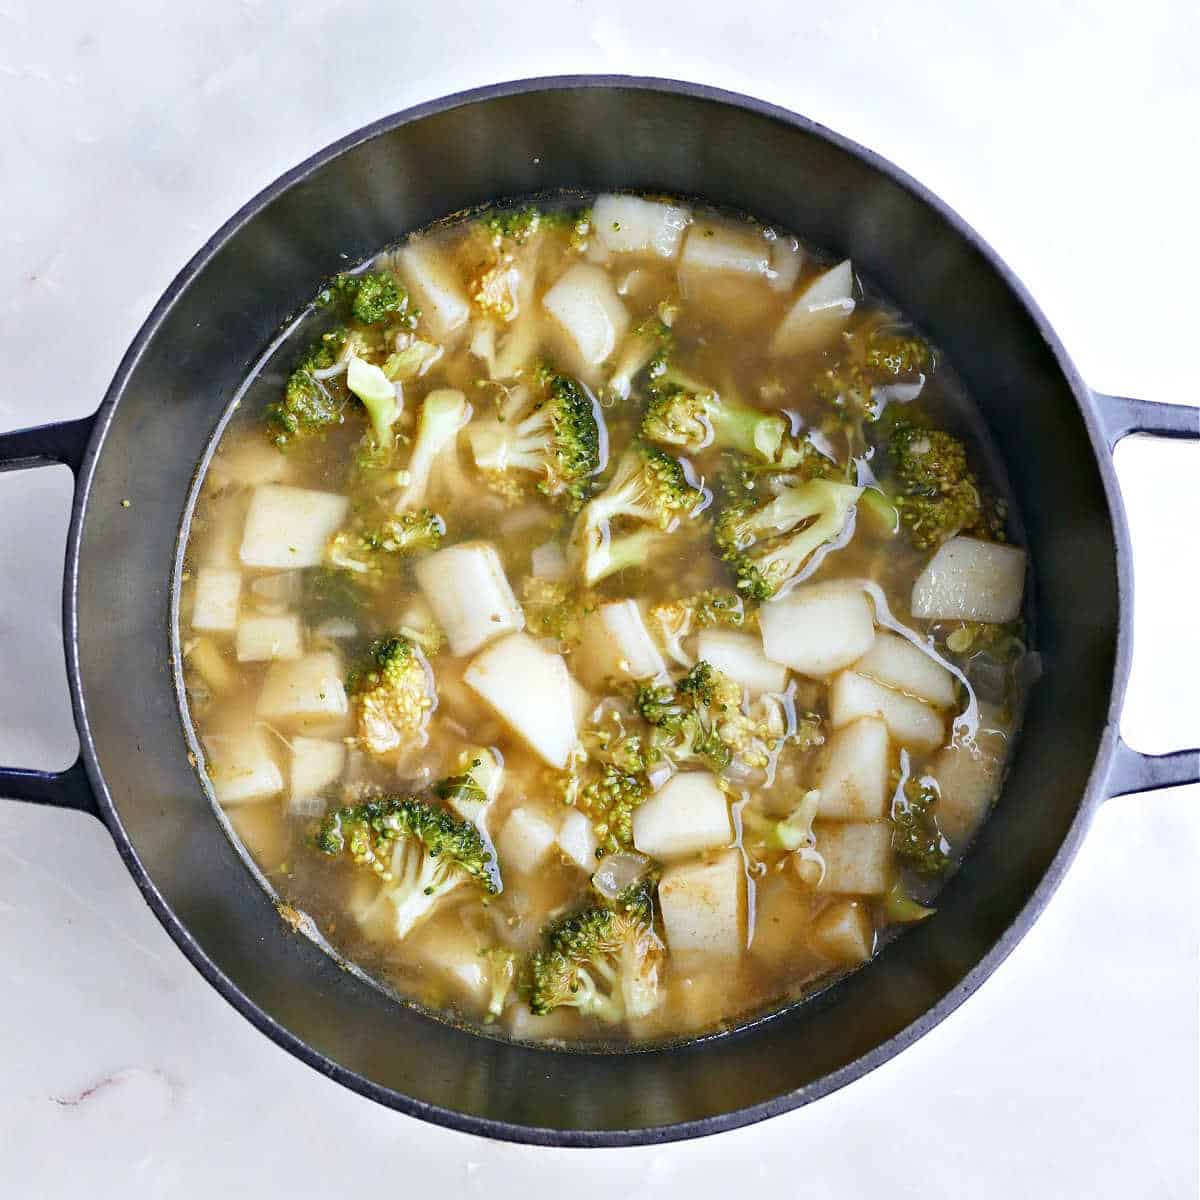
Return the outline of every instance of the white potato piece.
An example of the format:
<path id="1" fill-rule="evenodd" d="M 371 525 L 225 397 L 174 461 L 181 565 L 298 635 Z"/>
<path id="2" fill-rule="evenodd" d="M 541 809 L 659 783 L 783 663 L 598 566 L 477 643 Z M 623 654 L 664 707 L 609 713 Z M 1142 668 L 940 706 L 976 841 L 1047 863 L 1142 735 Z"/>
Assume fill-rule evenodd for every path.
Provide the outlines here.
<path id="1" fill-rule="evenodd" d="M 464 674 L 464 681 L 547 763 L 560 769 L 564 768 L 577 740 L 577 712 L 571 678 L 561 655 L 549 651 L 526 633 L 513 633 L 489 646 L 470 663 Z"/>
<path id="2" fill-rule="evenodd" d="M 242 583 L 241 571 L 217 567 L 201 567 L 196 572 L 191 627 L 198 632 L 228 632 L 234 630 L 237 625 L 238 612 Z"/>
<path id="3" fill-rule="evenodd" d="M 799 354 L 818 349 L 834 337 L 854 311 L 856 303 L 852 297 L 854 279 L 851 261 L 847 259 L 817 277 L 804 289 L 775 332 L 768 348 L 770 354 L 778 356 Z"/>
<path id="4" fill-rule="evenodd" d="M 253 487 L 261 484 L 283 482 L 290 475 L 293 460 L 260 436 L 252 438 L 244 438 L 222 445 L 214 457 L 209 469 L 209 478 L 218 485 L 229 483 Z"/>
<path id="5" fill-rule="evenodd" d="M 419 965 L 423 975 L 433 975 L 450 988 L 456 1001 L 476 1006 L 487 1005 L 491 994 L 490 974 L 491 963 L 485 952 L 491 941 L 462 922 L 438 921 L 417 927 L 404 941 L 405 957 Z"/>
<path id="6" fill-rule="evenodd" d="M 811 941 L 817 952 L 845 966 L 857 965 L 867 961 L 872 956 L 874 945 L 874 927 L 867 905 L 857 900 L 835 900 L 824 909 L 813 924 Z"/>
<path id="7" fill-rule="evenodd" d="M 564 550 L 558 541 L 550 541 L 535 547 L 531 553 L 531 574 L 540 578 L 555 581 L 565 580 L 570 573 Z"/>
<path id="8" fill-rule="evenodd" d="M 343 720 L 348 715 L 349 705 L 343 682 L 343 667 L 338 655 L 329 650 L 310 654 L 291 662 L 276 662 L 269 667 L 258 698 L 256 713 L 262 719 L 298 728 L 328 725 Z"/>
<path id="9" fill-rule="evenodd" d="M 608 358 L 628 328 L 629 316 L 607 271 L 593 264 L 577 263 L 569 268 L 543 296 L 543 307 L 569 340 L 583 365 L 596 366 Z"/>
<path id="10" fill-rule="evenodd" d="M 325 812 L 326 804 L 321 794 L 341 777 L 346 764 L 346 747 L 342 741 L 298 736 L 291 738 L 291 756 L 289 780 L 288 811 L 294 816 L 307 817 L 320 816 Z"/>
<path id="11" fill-rule="evenodd" d="M 773 290 L 780 292 L 788 292 L 795 284 L 804 261 L 804 256 L 797 239 L 790 235 L 777 234 L 770 242 L 770 256 L 768 281 Z"/>
<path id="12" fill-rule="evenodd" d="M 740 226 L 704 220 L 693 224 L 688 231 L 679 264 L 679 274 L 685 288 L 698 277 L 713 272 L 729 273 L 766 279 L 770 267 L 771 246 L 759 228 L 751 225 Z"/>
<path id="13" fill-rule="evenodd" d="M 934 620 L 958 619 L 991 623 L 1003 623 L 1016 619 L 1021 611 L 1026 568 L 1026 551 L 1009 545 L 960 536 L 943 543 L 914 583 L 911 608 L 915 617 Z"/>
<path id="14" fill-rule="evenodd" d="M 787 683 L 787 668 L 767 658 L 763 652 L 761 639 L 752 635 L 724 629 L 705 629 L 699 633 L 696 646 L 696 656 L 742 686 L 755 696 L 769 692 L 783 692 Z"/>
<path id="15" fill-rule="evenodd" d="M 831 735 L 818 787 L 820 794 L 818 814 L 821 819 L 865 822 L 882 821 L 886 815 L 889 797 L 890 741 L 888 730 L 882 719 L 868 716 L 835 730 Z"/>
<path id="16" fill-rule="evenodd" d="M 563 818 L 557 836 L 557 842 L 560 849 L 569 859 L 583 870 L 590 873 L 597 868 L 597 841 L 591 821 L 581 812 L 572 809 Z"/>
<path id="17" fill-rule="evenodd" d="M 635 848 L 642 853 L 664 861 L 688 857 L 710 849 L 728 845 L 733 840 L 728 801 L 713 776 L 705 772 L 689 772 L 673 776 L 655 793 L 633 811 L 633 839 Z"/>
<path id="18" fill-rule="evenodd" d="M 592 207 L 592 226 L 596 239 L 611 253 L 639 252 L 652 254 L 660 258 L 673 259 L 678 254 L 684 231 L 690 220 L 689 210 L 663 202 L 647 200 L 639 197 L 607 194 L 597 197 Z"/>
<path id="19" fill-rule="evenodd" d="M 460 543 L 419 559 L 415 567 L 416 578 L 441 628 L 445 632 L 451 653 L 457 657 L 471 654 L 498 637 L 524 628 L 525 618 L 507 579 L 498 552 L 490 543 Z"/>
<path id="20" fill-rule="evenodd" d="M 825 873 L 818 887 L 818 891 L 838 894 L 883 895 L 892 884 L 891 829 L 889 823 L 831 823 L 819 822 L 814 824 L 815 848 L 824 860 Z"/>
<path id="21" fill-rule="evenodd" d="M 400 249 L 394 257 L 403 280 L 421 311 L 421 320 L 437 340 L 445 340 L 466 324 L 470 315 L 470 307 L 463 287 L 437 249 L 417 240 Z"/>
<path id="22" fill-rule="evenodd" d="M 732 958 L 740 956 L 745 946 L 745 889 L 744 870 L 740 853 L 731 849 L 707 861 L 676 864 L 665 870 L 659 883 L 658 900 L 669 950 L 672 955 L 699 954 Z"/>
<path id="23" fill-rule="evenodd" d="M 214 692 L 223 692 L 231 690 L 238 682 L 237 677 L 217 643 L 211 637 L 200 637 L 189 643 L 184 655 L 189 666 L 198 673 L 205 684 Z"/>
<path id="24" fill-rule="evenodd" d="M 885 722 L 893 738 L 902 745 L 917 751 L 930 751 L 942 745 L 945 739 L 945 724 L 942 716 L 926 704 L 848 670 L 838 675 L 831 686 L 829 704 L 831 725 L 836 729 L 866 717 L 879 717 Z"/>
<path id="25" fill-rule="evenodd" d="M 956 703 L 956 680 L 949 670 L 907 639 L 893 632 L 880 630 L 871 648 L 853 667 L 855 672 L 941 708 L 949 708 Z"/>
<path id="26" fill-rule="evenodd" d="M 557 841 L 557 832 L 553 824 L 545 817 L 531 808 L 519 807 L 511 812 L 497 839 L 497 850 L 502 874 L 512 871 L 522 874 L 528 874 L 534 871 L 546 857 Z"/>
<path id="27" fill-rule="evenodd" d="M 940 797 L 934 809 L 939 827 L 955 849 L 961 848 L 969 841 L 985 818 L 1000 791 L 1007 753 L 1007 738 L 999 731 L 982 727 L 973 741 L 944 748 L 933 760 L 928 773 L 937 781 Z"/>
<path id="28" fill-rule="evenodd" d="M 761 607 L 760 618 L 764 653 L 768 659 L 812 677 L 824 677 L 858 660 L 871 648 L 876 636 L 872 610 L 866 594 L 856 585 L 838 582 L 799 586 Z"/>
<path id="29" fill-rule="evenodd" d="M 274 754 L 274 748 L 268 734 L 261 730 L 253 729 L 243 734 L 215 735 L 203 740 L 206 756 L 205 769 L 219 803 L 225 807 L 262 802 L 280 794 L 284 788 L 284 780 Z"/>
<path id="30" fill-rule="evenodd" d="M 293 660 L 301 657 L 303 650 L 303 638 L 302 627 L 299 617 L 294 614 L 279 615 L 260 615 L 245 617 L 238 623 L 235 643 L 238 662 Z"/>
<path id="31" fill-rule="evenodd" d="M 599 690 L 608 682 L 651 679 L 665 674 L 666 668 L 657 646 L 646 627 L 641 611 L 636 601 L 628 599 L 602 605 L 585 618 L 580 627 L 580 643 L 573 655 L 573 663 L 584 685 Z"/>
<path id="32" fill-rule="evenodd" d="M 267 484 L 254 489 L 247 515 L 239 554 L 242 564 L 248 567 L 275 569 L 300 568 L 321 565 L 328 541 L 345 521 L 349 508 L 349 499 L 341 495 L 277 484 Z"/>

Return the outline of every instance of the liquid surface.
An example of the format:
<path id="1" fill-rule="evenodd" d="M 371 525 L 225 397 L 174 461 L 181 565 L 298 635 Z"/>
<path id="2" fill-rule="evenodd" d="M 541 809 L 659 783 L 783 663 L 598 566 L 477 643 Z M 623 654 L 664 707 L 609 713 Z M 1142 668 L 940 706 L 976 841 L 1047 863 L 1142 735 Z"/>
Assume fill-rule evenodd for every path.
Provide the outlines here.
<path id="1" fill-rule="evenodd" d="M 699 1034 L 795 999 L 868 960 L 887 937 L 924 918 L 995 800 L 1019 717 L 1027 638 L 1021 619 L 1025 564 L 1004 481 L 949 363 L 852 271 L 782 231 L 691 205 L 608 196 L 485 214 L 433 228 L 332 284 L 249 387 L 204 477 L 187 546 L 180 626 L 189 706 L 209 782 L 233 828 L 283 902 L 309 917 L 336 950 L 407 999 L 523 1039 L 634 1041 Z"/>

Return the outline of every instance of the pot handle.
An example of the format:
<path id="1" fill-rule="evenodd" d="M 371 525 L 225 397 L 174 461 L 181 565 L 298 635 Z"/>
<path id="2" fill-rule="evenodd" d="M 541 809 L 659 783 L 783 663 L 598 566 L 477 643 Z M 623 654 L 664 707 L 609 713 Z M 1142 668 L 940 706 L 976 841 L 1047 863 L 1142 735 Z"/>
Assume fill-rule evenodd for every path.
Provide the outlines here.
<path id="1" fill-rule="evenodd" d="M 23 469 L 59 463 L 68 465 L 77 479 L 97 416 L 93 414 L 84 418 L 0 434 L 0 472 Z M 51 772 L 0 766 L 0 796 L 86 812 L 100 818 L 100 812 L 81 758 L 64 771 Z"/>
<path id="2" fill-rule="evenodd" d="M 1094 393 L 1095 406 L 1110 454 L 1123 438 L 1132 434 L 1145 434 L 1162 437 L 1200 440 L 1200 409 L 1186 405 L 1158 403 Z M 1132 749 L 1118 736 L 1107 782 L 1107 793 L 1111 797 L 1137 792 L 1200 782 L 1200 749 L 1189 749 L 1161 755 L 1148 755 Z"/>

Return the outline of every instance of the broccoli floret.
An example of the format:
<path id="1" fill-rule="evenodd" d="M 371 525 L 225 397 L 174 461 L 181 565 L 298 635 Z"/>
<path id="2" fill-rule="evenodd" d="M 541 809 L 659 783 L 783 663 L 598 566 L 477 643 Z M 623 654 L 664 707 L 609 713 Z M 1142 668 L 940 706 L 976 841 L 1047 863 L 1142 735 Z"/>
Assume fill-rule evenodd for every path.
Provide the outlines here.
<path id="1" fill-rule="evenodd" d="M 767 600 L 796 578 L 815 553 L 843 532 L 852 515 L 862 488 L 815 478 L 792 488 L 786 486 L 764 502 L 747 495 L 732 498 L 723 503 L 713 530 L 718 550 L 737 578 L 737 587 L 755 600 Z"/>
<path id="2" fill-rule="evenodd" d="M 560 920 L 544 930 L 544 948 L 534 955 L 530 964 L 529 1007 L 538 1016 L 562 1006 L 575 1007 L 580 1013 L 610 1023 L 647 1016 L 660 1002 L 659 968 L 664 948 L 654 929 L 653 885 L 645 880 L 621 893 L 612 904 L 594 905 Z"/>
<path id="3" fill-rule="evenodd" d="M 622 456 L 606 489 L 588 503 L 578 517 L 572 536 L 572 553 L 588 586 L 625 567 L 642 565 L 661 534 L 673 530 L 681 519 L 692 514 L 704 499 L 704 493 L 689 483 L 680 462 L 657 448 L 638 442 Z M 616 532 L 612 526 L 617 519 L 636 526 L 628 532 Z"/>
<path id="4" fill-rule="evenodd" d="M 935 781 L 928 778 L 908 778 L 894 797 L 890 816 L 892 827 L 892 849 L 902 863 L 920 875 L 934 877 L 944 874 L 952 862 L 949 844 L 938 828 L 935 811 L 939 796 Z"/>
<path id="5" fill-rule="evenodd" d="M 392 319 L 411 328 L 419 314 L 410 306 L 408 292 L 390 271 L 376 271 L 362 274 L 343 274 L 334 278 L 319 294 L 318 301 L 324 304 L 344 302 L 354 320 L 366 325 L 376 325 Z"/>
<path id="6" fill-rule="evenodd" d="M 304 572 L 301 611 L 307 623 L 315 626 L 328 619 L 353 619 L 357 617 L 363 605 L 363 595 L 359 589 L 360 579 L 345 570 L 328 567 L 321 567 Z"/>
<path id="7" fill-rule="evenodd" d="M 405 382 L 423 375 L 443 356 L 443 348 L 433 343 L 416 338 L 409 334 L 404 336 L 407 342 L 403 347 L 389 354 L 383 365 L 383 372 L 392 382 Z"/>
<path id="8" fill-rule="evenodd" d="M 500 1017 L 517 981 L 518 958 L 514 952 L 503 947 L 492 947 L 482 952 L 488 986 L 488 1003 L 484 1022 L 489 1024 Z"/>
<path id="9" fill-rule="evenodd" d="M 382 369 L 360 357 L 355 356 L 350 359 L 347 371 L 347 387 L 362 403 L 367 412 L 376 445 L 383 450 L 390 450 L 394 440 L 393 426 L 401 413 L 401 403 L 394 386 Z"/>
<path id="10" fill-rule="evenodd" d="M 927 918 L 935 913 L 936 909 L 921 904 L 910 895 L 902 879 L 897 879 L 885 894 L 883 900 L 883 910 L 888 921 L 895 923 L 913 923 Z"/>
<path id="11" fill-rule="evenodd" d="M 314 341 L 301 357 L 287 380 L 282 399 L 267 406 L 265 413 L 269 436 L 281 450 L 294 441 L 324 430 L 342 422 L 347 400 L 344 384 L 336 378 L 321 379 L 314 372 L 329 371 L 337 363 L 347 339 L 346 330 L 337 327 Z"/>
<path id="12" fill-rule="evenodd" d="M 791 853 L 803 847 L 813 847 L 815 842 L 812 826 L 819 809 L 820 791 L 812 790 L 805 793 L 797 807 L 788 816 L 781 819 L 769 817 L 750 805 L 744 806 L 740 811 L 744 843 L 753 846 L 786 853 Z"/>
<path id="13" fill-rule="evenodd" d="M 329 856 L 347 855 L 354 864 L 371 868 L 383 882 L 383 896 L 394 908 L 395 937 L 404 938 L 445 896 L 463 884 L 473 884 L 485 897 L 498 891 L 491 868 L 491 856 L 475 826 L 418 797 L 389 795 L 337 809 L 323 821 L 315 837 L 316 849 Z"/>
<path id="14" fill-rule="evenodd" d="M 521 245 L 538 232 L 547 217 L 534 205 L 527 205 L 515 208 L 493 210 L 483 218 L 484 227 L 494 239 L 509 240 Z"/>
<path id="15" fill-rule="evenodd" d="M 445 524 L 442 518 L 431 510 L 425 508 L 384 518 L 376 525 L 367 525 L 360 519 L 353 528 L 340 531 L 332 538 L 326 551 L 326 561 L 334 568 L 362 575 L 378 575 L 397 560 L 437 550 L 445 531 Z"/>
<path id="16" fill-rule="evenodd" d="M 907 378 L 930 373 L 935 367 L 935 355 L 928 343 L 914 334 L 876 328 L 870 335 L 866 349 L 864 363 L 867 370 L 874 376 L 881 379 Z"/>
<path id="17" fill-rule="evenodd" d="M 754 615 L 747 613 L 744 598 L 735 591 L 720 589 L 707 589 L 694 595 L 675 600 L 660 602 L 649 609 L 649 620 L 656 628 L 669 655 L 682 666 L 690 667 L 693 661 L 683 650 L 682 641 L 696 630 L 717 626 L 733 628 L 754 627 Z"/>
<path id="18" fill-rule="evenodd" d="M 357 713 L 358 742 L 370 753 L 379 756 L 393 755 L 414 745 L 424 745 L 427 722 L 436 703 L 432 672 L 425 658 L 413 643 L 402 637 L 390 637 L 376 642 L 371 648 L 365 662 L 351 673 L 347 688 Z"/>
<path id="19" fill-rule="evenodd" d="M 629 398 L 636 377 L 648 367 L 652 378 L 666 370 L 666 357 L 672 345 L 673 336 L 669 326 L 656 314 L 639 323 L 627 336 L 620 350 L 612 373 L 605 387 L 606 396 L 621 402 Z"/>
<path id="20" fill-rule="evenodd" d="M 900 515 L 900 521 L 912 544 L 919 549 L 931 549 L 963 531 L 986 536 L 999 536 L 1002 532 L 1001 509 L 987 505 L 977 479 L 968 469 L 966 449 L 961 440 L 943 431 L 932 429 L 901 419 L 892 424 L 887 450 L 896 478 L 899 492 L 894 501 Z"/>
<path id="21" fill-rule="evenodd" d="M 767 463 L 789 465 L 782 462 L 790 427 L 786 418 L 778 414 L 764 413 L 722 398 L 712 390 L 691 390 L 677 384 L 668 382 L 651 387 L 649 401 L 640 429 L 641 436 L 649 441 L 683 448 L 695 453 L 711 445 L 738 451 Z"/>
<path id="22" fill-rule="evenodd" d="M 496 418 L 475 423 L 468 432 L 474 459 L 487 481 L 502 492 L 519 492 L 511 472 L 524 473 L 535 478 L 537 490 L 550 497 L 563 497 L 569 512 L 579 508 L 591 476 L 599 470 L 602 435 L 596 405 L 587 389 L 576 380 L 543 365 L 535 372 L 533 388 L 518 388 L 508 392 Z"/>
<path id="23" fill-rule="evenodd" d="M 430 475 L 435 461 L 442 452 L 450 446 L 470 417 L 471 410 L 462 393 L 451 389 L 439 389 L 429 393 L 423 401 L 414 445 L 406 470 L 400 474 L 401 486 L 392 499 L 392 509 L 397 514 L 425 507 Z"/>
<path id="24" fill-rule="evenodd" d="M 566 581 L 548 579 L 536 576 L 528 576 L 522 585 L 522 606 L 530 628 L 541 636 L 553 638 L 566 648 L 578 642 L 582 620 L 593 609 L 594 603 L 589 593 L 580 593 Z"/>
<path id="25" fill-rule="evenodd" d="M 964 658 L 981 652 L 997 662 L 1009 662 L 1021 656 L 1026 651 L 1024 621 L 1018 621 L 1003 624 L 963 621 L 940 625 L 935 632 L 947 651 L 956 656 Z"/>

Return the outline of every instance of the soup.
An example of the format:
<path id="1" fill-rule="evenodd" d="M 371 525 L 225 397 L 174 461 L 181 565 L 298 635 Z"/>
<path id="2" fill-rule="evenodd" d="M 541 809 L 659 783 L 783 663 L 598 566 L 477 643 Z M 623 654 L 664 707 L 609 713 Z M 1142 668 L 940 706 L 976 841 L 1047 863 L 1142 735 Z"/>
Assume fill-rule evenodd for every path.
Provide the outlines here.
<path id="1" fill-rule="evenodd" d="M 329 283 L 249 383 L 202 482 L 187 543 L 179 630 L 190 714 L 211 792 L 291 919 L 407 1002 L 521 1039 L 618 1043 L 697 1035 L 801 998 L 863 963 L 905 926 L 925 920 L 998 794 L 1029 671 L 1022 612 L 1026 562 L 1002 472 L 950 364 L 845 262 L 753 220 L 659 197 L 600 195 L 476 213 L 434 226 Z"/>

